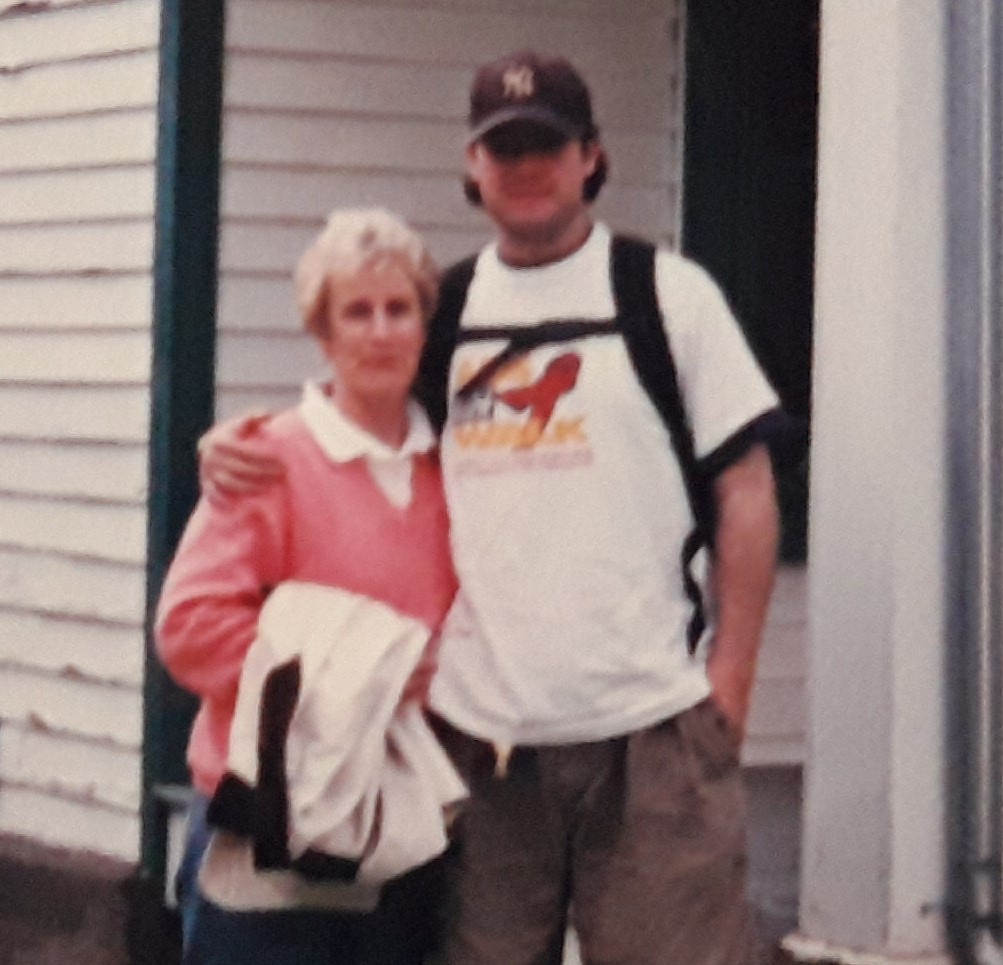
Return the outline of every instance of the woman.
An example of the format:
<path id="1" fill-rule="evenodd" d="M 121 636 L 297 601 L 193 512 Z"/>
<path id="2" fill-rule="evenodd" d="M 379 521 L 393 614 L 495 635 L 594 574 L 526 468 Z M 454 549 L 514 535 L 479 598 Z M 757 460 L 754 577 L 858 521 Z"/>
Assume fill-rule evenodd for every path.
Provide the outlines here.
<path id="1" fill-rule="evenodd" d="M 205 859 L 209 802 L 219 813 L 238 810 L 265 786 L 264 774 L 234 774 L 237 730 L 251 728 L 251 756 L 261 750 L 252 736 L 255 722 L 234 725 L 235 712 L 254 711 L 260 695 L 246 693 L 252 648 L 262 646 L 262 613 L 307 585 L 350 614 L 395 626 L 397 643 L 387 638 L 377 679 L 380 701 L 414 706 L 424 695 L 433 662 L 429 645 L 456 591 L 435 437 L 421 408 L 409 397 L 425 338 L 425 325 L 436 306 L 438 272 L 420 237 L 382 209 L 337 212 L 303 256 L 295 273 L 297 303 L 306 328 L 317 340 L 333 377 L 325 384 L 307 384 L 300 405 L 271 419 L 259 431 L 260 444 L 287 467 L 283 483 L 256 495 L 201 501 L 193 514 L 165 582 L 157 618 L 157 650 L 173 678 L 202 699 L 187 753 L 196 799 L 190 820 L 188 847 L 179 876 L 186 965 L 261 962 L 261 965 L 384 963 L 387 965 L 421 962 L 431 911 L 424 903 L 435 892 L 436 862 L 393 879 L 373 911 L 360 911 L 373 903 L 354 885 L 305 883 L 280 862 L 259 861 L 260 845 L 217 830 Z M 346 700 L 347 684 L 324 692 L 315 706 L 323 714 Z M 406 635 L 414 668 L 393 665 L 394 648 Z M 334 857 L 337 872 L 349 880 L 362 868 L 359 861 Z M 374 639 L 347 643 L 357 649 L 347 657 L 353 667 Z M 295 801 L 296 783 L 279 793 L 291 812 Z M 387 816 L 370 806 L 369 817 L 376 828 Z M 345 791 L 342 774 L 325 794 Z M 277 849 L 288 858 L 291 847 L 286 839 Z M 364 839 L 356 856 L 374 849 Z M 348 830 L 359 832 L 357 810 Z"/>

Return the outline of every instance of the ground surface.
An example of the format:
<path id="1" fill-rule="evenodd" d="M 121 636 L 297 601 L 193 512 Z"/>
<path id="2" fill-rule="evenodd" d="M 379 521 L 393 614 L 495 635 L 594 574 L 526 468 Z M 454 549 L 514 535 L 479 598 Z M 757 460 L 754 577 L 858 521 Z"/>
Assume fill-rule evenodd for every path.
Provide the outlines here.
<path id="1" fill-rule="evenodd" d="M 177 965 L 176 926 L 172 916 L 161 909 L 156 891 L 135 877 L 130 866 L 107 858 L 50 848 L 22 839 L 0 835 L 0 965 Z M 762 965 L 788 965 L 790 959 L 776 950 L 775 941 L 764 940 Z"/>
<path id="2" fill-rule="evenodd" d="M 104 857 L 46 847 L 18 838 L 0 836 L 0 965 L 170 965 L 175 960 L 176 936 L 171 917 L 161 911 L 149 888 L 135 878 L 131 866 Z"/>

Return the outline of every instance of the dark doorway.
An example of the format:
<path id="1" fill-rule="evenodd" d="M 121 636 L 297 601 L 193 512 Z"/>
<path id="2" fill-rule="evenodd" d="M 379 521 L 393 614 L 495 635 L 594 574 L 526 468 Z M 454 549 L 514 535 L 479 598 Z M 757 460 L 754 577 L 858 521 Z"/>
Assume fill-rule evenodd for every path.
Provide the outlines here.
<path id="1" fill-rule="evenodd" d="M 794 422 L 791 433 L 774 450 L 783 520 L 782 557 L 789 561 L 805 560 L 807 525 L 808 431 L 810 415 L 819 31 L 818 0 L 687 0 L 683 228 L 683 249 L 707 268 L 722 285 L 756 353 Z"/>

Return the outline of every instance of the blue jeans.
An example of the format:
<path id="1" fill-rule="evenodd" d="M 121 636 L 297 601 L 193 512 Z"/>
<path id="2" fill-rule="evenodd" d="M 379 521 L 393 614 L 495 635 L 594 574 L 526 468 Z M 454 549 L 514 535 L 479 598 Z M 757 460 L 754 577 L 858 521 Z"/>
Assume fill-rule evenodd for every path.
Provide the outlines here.
<path id="1" fill-rule="evenodd" d="M 420 965 L 438 940 L 443 871 L 438 860 L 386 885 L 379 908 L 369 914 L 311 910 L 256 911 L 228 911 L 207 900 L 198 889 L 198 871 L 210 834 L 206 820 L 207 798 L 196 793 L 191 809 L 185 852 L 178 872 L 177 887 L 183 939 L 182 965 L 346 965 Z"/>

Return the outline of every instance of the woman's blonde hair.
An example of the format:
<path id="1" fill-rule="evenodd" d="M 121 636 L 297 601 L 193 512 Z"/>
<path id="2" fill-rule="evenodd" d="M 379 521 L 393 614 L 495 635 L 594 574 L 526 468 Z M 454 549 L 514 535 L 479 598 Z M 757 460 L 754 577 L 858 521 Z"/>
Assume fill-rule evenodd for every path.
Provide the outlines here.
<path id="1" fill-rule="evenodd" d="M 404 269 L 415 285 L 424 321 L 428 321 L 436 308 L 440 273 L 423 239 L 402 220 L 383 208 L 339 209 L 331 213 L 322 232 L 301 256 L 294 273 L 296 303 L 306 329 L 321 338 L 327 334 L 326 307 L 334 274 L 350 275 L 371 264 L 396 263 Z"/>

